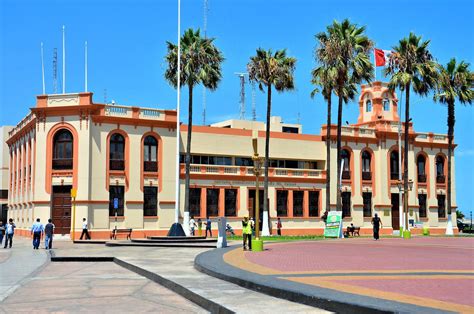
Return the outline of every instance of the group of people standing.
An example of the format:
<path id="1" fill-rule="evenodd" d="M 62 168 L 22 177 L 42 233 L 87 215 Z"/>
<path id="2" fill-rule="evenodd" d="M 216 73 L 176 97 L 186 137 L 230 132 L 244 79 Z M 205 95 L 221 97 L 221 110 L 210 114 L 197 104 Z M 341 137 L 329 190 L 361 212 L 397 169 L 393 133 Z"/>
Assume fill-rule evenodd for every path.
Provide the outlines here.
<path id="1" fill-rule="evenodd" d="M 4 248 L 11 248 L 13 240 L 14 230 L 16 227 L 14 223 L 12 218 L 10 218 L 8 223 L 4 224 L 0 219 L 0 246 L 2 245 L 3 239 L 5 237 L 5 241 Z"/>
<path id="2" fill-rule="evenodd" d="M 202 227 L 203 223 L 201 219 L 199 218 L 198 218 L 197 223 L 192 215 L 189 221 L 190 234 L 191 236 L 195 236 L 195 232 L 196 226 L 198 229 L 198 236 L 202 236 Z M 206 225 L 205 232 L 205 236 L 207 237 L 209 232 L 209 236 L 212 237 L 212 222 L 209 216 L 206 218 L 205 227 Z"/>

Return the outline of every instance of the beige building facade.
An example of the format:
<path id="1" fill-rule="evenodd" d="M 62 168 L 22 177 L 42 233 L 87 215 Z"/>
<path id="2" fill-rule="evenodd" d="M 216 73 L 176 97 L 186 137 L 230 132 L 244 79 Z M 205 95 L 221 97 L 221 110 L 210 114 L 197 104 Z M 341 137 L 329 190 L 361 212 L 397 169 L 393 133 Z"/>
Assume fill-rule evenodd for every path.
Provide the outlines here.
<path id="1" fill-rule="evenodd" d="M 68 234 L 72 229 L 72 211 L 71 188 L 77 188 L 75 230 L 79 233 L 83 216 L 89 220 L 92 238 L 108 238 L 112 228 L 133 228 L 133 238 L 166 234 L 175 217 L 176 133 L 176 111 L 93 103 L 91 92 L 74 94 L 38 96 L 35 108 L 8 134 L 9 170 L 8 216 L 14 219 L 20 232 L 26 232 L 36 217 L 44 221 L 51 217 L 57 227 L 57 233 Z M 371 231 L 370 219 L 376 213 L 380 214 L 387 234 L 399 228 L 398 167 L 398 100 L 383 83 L 377 82 L 370 86 L 362 86 L 359 102 L 360 113 L 357 123 L 342 127 L 344 169 L 342 173 L 342 189 L 344 225 L 354 224 L 367 233 Z M 252 171 L 252 138 L 257 133 L 259 153 L 264 154 L 265 124 L 257 121 L 231 120 L 207 126 L 192 126 L 190 213 L 195 218 L 226 216 L 233 228 L 239 231 L 241 217 L 255 214 L 255 178 Z M 320 135 L 303 134 L 301 124 L 284 124 L 278 116 L 271 118 L 269 184 L 269 212 L 274 226 L 277 216 L 283 220 L 283 234 L 321 234 L 324 227 L 321 217 L 325 210 L 326 142 L 327 127 L 323 124 Z M 443 233 L 447 222 L 446 201 L 447 135 L 416 132 L 410 123 L 409 177 L 414 183 L 409 195 L 409 220 L 415 232 L 425 225 L 435 233 Z M 186 144 L 187 126 L 181 124 L 180 217 L 184 210 L 184 148 Z M 331 125 L 331 178 L 336 179 L 336 125 Z M 331 209 L 336 210 L 336 185 L 334 179 L 331 188 Z M 455 180 L 453 176 L 453 204 L 456 209 Z M 263 188 L 260 199 L 263 205 Z"/>

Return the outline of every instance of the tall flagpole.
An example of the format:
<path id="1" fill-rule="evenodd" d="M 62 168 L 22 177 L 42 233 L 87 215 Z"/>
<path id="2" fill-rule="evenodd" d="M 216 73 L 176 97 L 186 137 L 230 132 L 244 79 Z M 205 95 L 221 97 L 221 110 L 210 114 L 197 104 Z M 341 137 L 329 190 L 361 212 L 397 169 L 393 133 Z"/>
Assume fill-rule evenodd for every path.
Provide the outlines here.
<path id="1" fill-rule="evenodd" d="M 181 85 L 180 74 L 181 59 L 180 56 L 181 52 L 180 37 L 180 0 L 178 0 L 178 24 L 177 26 L 178 30 L 177 65 L 177 107 L 176 112 L 177 110 L 176 141 L 176 182 L 175 219 L 175 223 L 179 223 L 180 199 L 180 83 Z"/>
<path id="2" fill-rule="evenodd" d="M 375 48 L 373 49 L 374 63 L 374 83 L 376 80 L 376 70 L 377 66 L 376 61 L 376 57 Z"/>
<path id="3" fill-rule="evenodd" d="M 63 55 L 63 75 L 62 93 L 65 94 L 66 78 L 65 61 L 65 26 L 63 25 L 62 29 L 62 33 Z"/>
<path id="4" fill-rule="evenodd" d="M 87 45 L 87 41 L 85 41 L 85 92 L 89 91 L 88 90 L 88 58 L 87 53 L 88 53 L 87 49 L 88 49 Z"/>
<path id="5" fill-rule="evenodd" d="M 44 95 L 46 94 L 45 89 L 45 82 L 44 65 L 44 59 L 43 46 L 43 42 L 41 42 L 41 56 L 42 72 L 42 94 Z"/>

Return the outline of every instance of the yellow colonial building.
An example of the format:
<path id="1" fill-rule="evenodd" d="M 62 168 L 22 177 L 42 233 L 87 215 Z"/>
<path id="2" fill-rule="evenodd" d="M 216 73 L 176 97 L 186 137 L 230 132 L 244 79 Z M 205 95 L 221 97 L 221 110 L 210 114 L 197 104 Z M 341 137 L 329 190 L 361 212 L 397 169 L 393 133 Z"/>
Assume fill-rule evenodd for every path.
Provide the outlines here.
<path id="1" fill-rule="evenodd" d="M 20 232 L 26 232 L 36 218 L 53 219 L 57 233 L 67 234 L 71 233 L 71 188 L 77 189 L 76 206 L 76 231 L 80 230 L 82 217 L 88 218 L 92 238 L 107 238 L 114 227 L 133 229 L 133 237 L 165 235 L 174 221 L 176 189 L 176 111 L 93 103 L 92 93 L 38 95 L 36 105 L 24 119 L 8 133 L 9 162 L 8 217 L 14 219 Z M 360 112 L 357 123 L 342 127 L 344 169 L 342 173 L 342 192 L 344 225 L 352 223 L 364 232 L 371 232 L 370 218 L 376 213 L 381 216 L 386 234 L 398 229 L 400 224 L 398 187 L 399 165 L 397 97 L 382 82 L 376 82 L 371 85 L 362 85 L 359 100 Z M 252 166 L 252 136 L 258 135 L 259 152 L 264 153 L 265 124 L 257 121 L 231 120 L 205 126 L 193 126 L 190 201 L 190 214 L 196 218 L 225 216 L 233 228 L 239 231 L 241 217 L 254 214 L 256 190 Z M 321 126 L 321 135 L 303 134 L 301 124 L 283 124 L 280 117 L 271 117 L 269 181 L 269 212 L 273 223 L 279 216 L 283 224 L 283 234 L 321 234 L 324 226 L 321 216 L 325 209 L 326 149 L 326 125 Z M 446 204 L 447 135 L 416 132 L 410 123 L 408 160 L 410 178 L 414 183 L 409 195 L 409 219 L 415 232 L 425 225 L 435 233 L 444 233 L 447 221 Z M 184 149 L 186 142 L 187 125 L 181 124 L 180 212 L 183 217 L 184 195 Z M 336 124 L 331 126 L 331 178 L 336 179 Z M 336 209 L 336 183 L 331 184 L 331 208 Z M 453 158 L 453 204 L 456 209 L 455 163 Z M 118 209 L 114 208 L 113 199 L 118 199 Z M 259 199 L 263 205 L 263 188 Z"/>

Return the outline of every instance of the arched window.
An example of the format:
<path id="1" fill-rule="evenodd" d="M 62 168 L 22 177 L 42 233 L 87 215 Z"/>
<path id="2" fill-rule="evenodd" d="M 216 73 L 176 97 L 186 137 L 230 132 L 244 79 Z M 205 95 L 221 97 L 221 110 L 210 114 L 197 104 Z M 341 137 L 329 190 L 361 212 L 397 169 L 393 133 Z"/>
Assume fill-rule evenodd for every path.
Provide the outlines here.
<path id="1" fill-rule="evenodd" d="M 371 112 L 372 110 L 372 103 L 370 99 L 366 101 L 366 112 Z"/>
<path id="2" fill-rule="evenodd" d="M 65 129 L 58 131 L 55 135 L 53 139 L 53 169 L 57 170 L 66 169 L 73 169 L 73 138 L 71 132 L 68 130 Z"/>
<path id="3" fill-rule="evenodd" d="M 342 175 L 342 179 L 351 179 L 350 168 L 350 153 L 348 150 L 344 149 L 341 152 L 341 160 L 345 161 L 344 162 Z"/>
<path id="4" fill-rule="evenodd" d="M 144 159 L 144 171 L 147 172 L 154 172 L 158 171 L 157 159 L 158 143 L 158 142 L 155 137 L 149 135 L 145 138 L 144 143 L 144 155 L 143 153 Z"/>
<path id="5" fill-rule="evenodd" d="M 384 98 L 383 101 L 383 110 L 385 111 L 389 111 L 390 109 L 390 100 L 388 98 Z"/>
<path id="6" fill-rule="evenodd" d="M 399 178 L 399 156 L 398 151 L 395 150 L 391 152 L 390 157 L 390 176 L 391 180 L 398 180 Z"/>
<path id="7" fill-rule="evenodd" d="M 445 183 L 444 168 L 444 163 L 445 161 L 443 156 L 439 155 L 436 158 L 436 177 L 437 183 Z"/>
<path id="8" fill-rule="evenodd" d="M 426 160 L 424 155 L 420 154 L 417 158 L 417 166 L 418 178 L 418 182 L 422 182 L 422 183 L 426 182 L 426 171 L 425 173 Z"/>
<path id="9" fill-rule="evenodd" d="M 124 137 L 120 134 L 118 133 L 114 133 L 110 138 L 110 153 L 109 157 L 110 161 L 109 167 L 110 165 L 110 170 L 124 170 L 125 168 L 124 159 L 125 141 Z"/>
<path id="10" fill-rule="evenodd" d="M 362 179 L 365 180 L 371 180 L 371 155 L 366 149 L 362 154 Z"/>

